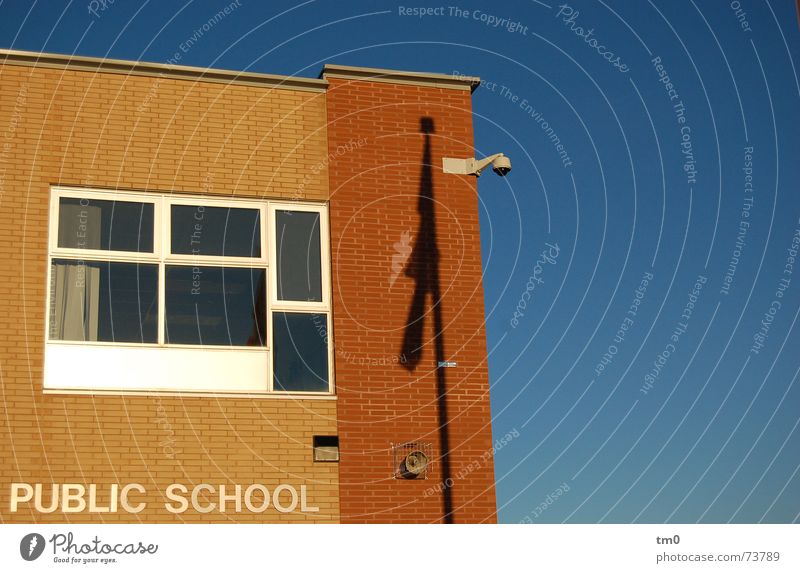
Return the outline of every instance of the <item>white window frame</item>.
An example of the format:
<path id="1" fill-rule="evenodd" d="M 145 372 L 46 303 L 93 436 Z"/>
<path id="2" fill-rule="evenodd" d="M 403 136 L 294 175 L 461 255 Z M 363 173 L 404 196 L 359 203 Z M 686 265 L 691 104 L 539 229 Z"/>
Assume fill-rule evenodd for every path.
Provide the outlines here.
<path id="1" fill-rule="evenodd" d="M 271 294 L 270 302 L 274 310 L 280 310 L 288 312 L 310 312 L 315 310 L 326 311 L 330 308 L 330 260 L 326 257 L 328 250 L 325 244 L 328 240 L 329 234 L 327 215 L 327 211 L 323 212 L 316 206 L 298 203 L 270 202 L 269 207 L 269 220 L 272 225 L 273 230 L 271 234 L 273 239 L 269 244 L 269 266 L 275 270 L 270 276 L 270 288 L 268 289 Z M 275 224 L 277 211 L 314 212 L 320 214 L 321 279 L 322 283 L 321 287 L 322 301 L 308 301 L 282 300 L 278 299 L 278 290 L 277 277 L 278 273 L 277 260 L 277 242 Z"/>
<path id="2" fill-rule="evenodd" d="M 269 319 L 269 283 L 270 267 L 267 254 L 268 246 L 266 227 L 267 208 L 266 203 L 237 198 L 233 199 L 204 198 L 200 196 L 182 196 L 171 195 L 162 197 L 162 208 L 163 228 L 161 250 L 163 254 L 159 270 L 159 345 L 169 347 L 198 348 L 199 345 L 188 344 L 166 343 L 165 339 L 166 327 L 166 266 L 207 266 L 239 268 L 263 268 L 267 276 L 265 308 Z M 260 257 L 241 257 L 214 255 L 172 254 L 171 245 L 171 205 L 252 209 L 260 212 Z M 268 338 L 264 347 L 218 345 L 201 345 L 207 349 L 234 349 L 255 352 L 268 352 L 271 348 Z M 269 324 L 265 326 L 269 333 Z"/>
<path id="3" fill-rule="evenodd" d="M 330 253 L 327 203 L 293 202 L 207 196 L 122 191 L 88 188 L 53 186 L 51 190 L 47 270 L 47 310 L 45 314 L 45 392 L 103 393 L 161 393 L 230 395 L 328 397 L 334 396 L 334 346 L 332 332 Z M 158 327 L 156 343 L 123 343 L 103 341 L 50 340 L 51 271 L 53 259 L 61 258 L 89 261 L 104 261 L 154 264 L 158 266 Z M 166 299 L 166 267 L 176 265 L 251 268 L 264 268 L 267 276 L 265 297 L 267 346 L 188 345 L 165 342 Z M 59 384 L 59 376 L 48 370 L 48 363 L 63 361 L 67 347 L 73 347 L 73 351 L 84 360 L 92 356 L 91 348 L 101 349 L 116 361 L 130 360 L 139 365 L 138 353 L 141 360 L 172 361 L 168 352 L 182 360 L 197 358 L 209 372 L 236 372 L 238 358 L 245 362 L 259 364 L 257 356 L 263 356 L 266 372 L 264 387 L 249 385 L 227 389 L 222 385 L 179 383 L 135 383 L 134 389 L 98 384 L 82 385 L 78 383 Z M 58 247 L 59 204 L 61 197 L 151 203 L 154 209 L 153 253 L 66 248 Z M 261 257 L 239 257 L 185 254 L 172 254 L 171 249 L 171 205 L 253 209 L 260 211 Z M 328 392 L 274 390 L 273 312 L 296 312 L 326 315 L 328 359 Z M 276 210 L 315 212 L 320 214 L 320 234 L 322 302 L 277 301 L 277 274 L 274 230 Z M 171 364 L 164 371 L 179 372 L 179 365 Z"/>
<path id="4" fill-rule="evenodd" d="M 62 256 L 87 260 L 103 260 L 141 262 L 158 262 L 162 251 L 162 235 L 161 206 L 162 196 L 154 194 L 111 191 L 100 191 L 89 189 L 58 187 L 52 187 L 51 192 L 49 211 L 49 257 Z M 58 247 L 58 232 L 59 198 L 88 199 L 142 203 L 149 203 L 154 205 L 153 253 L 129 251 L 116 251 L 97 249 L 79 249 Z"/>
<path id="5" fill-rule="evenodd" d="M 165 263 L 183 263 L 190 259 L 192 263 L 202 265 L 206 264 L 217 265 L 224 261 L 225 266 L 239 266 L 243 267 L 268 266 L 268 239 L 266 229 L 266 218 L 268 214 L 266 205 L 264 201 L 257 202 L 241 199 L 224 200 L 216 198 L 206 199 L 194 196 L 190 197 L 173 195 L 164 198 L 163 214 L 164 218 L 163 248 Z M 189 206 L 197 206 L 200 202 L 203 207 L 236 208 L 260 211 L 260 235 L 261 257 L 243 257 L 212 255 L 173 254 L 171 248 L 171 209 L 172 205 Z"/>

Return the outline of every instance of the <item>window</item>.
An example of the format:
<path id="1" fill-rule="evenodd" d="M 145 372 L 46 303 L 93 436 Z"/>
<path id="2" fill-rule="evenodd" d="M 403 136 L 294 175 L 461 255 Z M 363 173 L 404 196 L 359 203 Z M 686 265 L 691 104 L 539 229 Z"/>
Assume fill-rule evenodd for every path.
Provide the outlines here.
<path id="1" fill-rule="evenodd" d="M 171 237 L 170 242 L 172 254 L 234 256 L 261 258 L 260 209 L 216 207 L 205 207 L 201 205 L 172 204 L 170 210 Z"/>
<path id="2" fill-rule="evenodd" d="M 261 302 L 265 297 L 265 269 L 228 267 L 167 265 L 165 269 L 165 342 L 180 344 L 243 346 L 266 346 L 265 325 L 265 305 Z"/>
<path id="3" fill-rule="evenodd" d="M 328 375 L 326 318 L 324 314 L 313 313 L 277 312 L 273 313 L 273 337 L 276 353 L 274 364 L 274 387 L 281 390 L 294 391 L 322 391 L 326 390 Z"/>
<path id="4" fill-rule="evenodd" d="M 322 295 L 320 240 L 320 215 L 316 212 L 305 212 L 285 210 L 275 210 L 275 221 L 277 298 L 282 301 L 303 301 L 322 302 Z"/>
<path id="5" fill-rule="evenodd" d="M 328 394 L 332 392 L 328 255 L 326 206 L 316 204 L 260 202 L 157 194 L 54 188 L 51 201 L 51 216 L 45 388 L 50 390 L 99 391 L 170 391 Z"/>
<path id="6" fill-rule="evenodd" d="M 158 265 L 107 261 L 87 261 L 64 259 L 51 259 L 51 274 L 50 340 L 157 343 L 158 290 Z"/>
<path id="7" fill-rule="evenodd" d="M 118 201 L 98 199 L 91 199 L 87 197 L 59 197 L 58 247 L 63 248 L 137 252 L 153 252 L 154 244 L 154 204 L 145 202 Z"/>

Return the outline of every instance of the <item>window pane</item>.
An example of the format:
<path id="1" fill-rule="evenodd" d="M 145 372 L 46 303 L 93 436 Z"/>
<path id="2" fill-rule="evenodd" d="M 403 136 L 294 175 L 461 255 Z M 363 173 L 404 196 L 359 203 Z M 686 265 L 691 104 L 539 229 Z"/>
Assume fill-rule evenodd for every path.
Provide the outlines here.
<path id="1" fill-rule="evenodd" d="M 54 259 L 51 266 L 50 340 L 128 342 L 157 343 L 158 299 L 158 265 L 109 262 L 86 262 L 70 260 Z"/>
<path id="2" fill-rule="evenodd" d="M 154 237 L 154 204 L 148 203 L 61 197 L 59 203 L 58 246 L 64 248 L 92 249 L 137 252 L 153 252 Z"/>
<path id="3" fill-rule="evenodd" d="M 274 312 L 273 317 L 274 390 L 325 392 L 329 392 L 328 372 L 327 315 L 315 313 L 292 313 Z"/>
<path id="4" fill-rule="evenodd" d="M 245 346 L 266 346 L 265 330 L 266 320 L 265 269 L 256 269 L 202 266 L 167 266 L 165 279 L 166 319 L 165 341 L 169 343 L 183 344 Z"/>
<path id="5" fill-rule="evenodd" d="M 261 257 L 260 213 L 258 209 L 228 208 L 179 205 L 171 205 L 171 252 L 175 254 L 252 257 Z"/>
<path id="6" fill-rule="evenodd" d="M 291 211 L 278 210 L 276 214 L 277 285 L 277 295 L 279 300 L 322 302 L 321 258 L 320 251 L 320 214 L 315 212 Z"/>

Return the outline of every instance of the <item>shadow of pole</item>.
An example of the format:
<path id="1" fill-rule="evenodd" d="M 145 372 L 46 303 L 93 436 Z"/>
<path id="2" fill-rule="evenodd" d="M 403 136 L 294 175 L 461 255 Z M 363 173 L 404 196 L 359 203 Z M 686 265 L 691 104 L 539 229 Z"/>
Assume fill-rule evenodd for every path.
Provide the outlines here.
<path id="1" fill-rule="evenodd" d="M 431 295 L 436 366 L 437 407 L 441 455 L 440 460 L 442 470 L 443 522 L 453 523 L 452 503 L 449 435 L 445 371 L 440 365 L 445 359 L 439 263 L 431 157 L 431 133 L 435 132 L 433 118 L 421 117 L 420 130 L 425 135 L 418 198 L 418 210 L 420 217 L 420 224 L 413 250 L 404 274 L 416 281 L 405 329 L 401 354 L 405 359 L 403 366 L 412 371 L 416 369 L 422 357 L 424 320 L 427 294 Z"/>

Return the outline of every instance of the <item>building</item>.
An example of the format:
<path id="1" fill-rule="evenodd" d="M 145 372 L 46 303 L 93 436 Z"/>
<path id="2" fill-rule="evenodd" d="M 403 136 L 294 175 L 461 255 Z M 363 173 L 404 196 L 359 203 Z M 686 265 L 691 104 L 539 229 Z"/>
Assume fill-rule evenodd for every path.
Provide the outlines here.
<path id="1" fill-rule="evenodd" d="M 442 158 L 473 156 L 471 95 L 478 78 L 326 65 L 317 79 L 3 50 L 0 54 L 0 223 L 3 233 L 0 330 L 3 420 L 0 513 L 4 522 L 494 522 L 495 498 L 476 179 L 442 173 Z"/>

